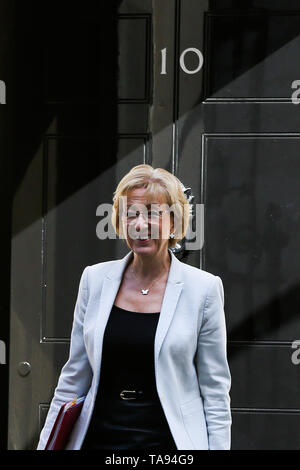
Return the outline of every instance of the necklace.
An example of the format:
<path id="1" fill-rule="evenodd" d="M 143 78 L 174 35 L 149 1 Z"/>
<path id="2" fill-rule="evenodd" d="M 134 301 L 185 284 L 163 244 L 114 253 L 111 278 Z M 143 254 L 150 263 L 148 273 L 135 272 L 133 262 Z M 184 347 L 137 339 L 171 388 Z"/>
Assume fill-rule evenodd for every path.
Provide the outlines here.
<path id="1" fill-rule="evenodd" d="M 150 289 L 156 281 L 162 277 L 164 275 L 162 275 L 160 276 L 153 281 L 148 288 L 149 289 L 141 289 L 140 291 L 142 295 L 147 295 Z M 132 268 L 131 267 L 131 271 L 136 280 L 140 281 L 139 280 L 134 273 Z M 163 274 L 165 274 L 164 272 Z"/>

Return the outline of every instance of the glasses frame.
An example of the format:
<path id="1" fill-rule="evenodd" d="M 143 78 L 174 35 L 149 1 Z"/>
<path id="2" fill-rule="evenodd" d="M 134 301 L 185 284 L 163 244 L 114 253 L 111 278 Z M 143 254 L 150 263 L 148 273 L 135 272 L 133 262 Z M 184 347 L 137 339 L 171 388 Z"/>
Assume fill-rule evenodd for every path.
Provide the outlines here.
<path id="1" fill-rule="evenodd" d="M 162 219 L 164 213 L 169 213 L 170 215 L 171 210 L 162 209 L 158 210 L 152 209 L 148 209 L 147 212 L 158 212 L 159 213 L 159 217 L 153 220 L 154 219 L 149 218 L 149 216 L 146 218 L 143 213 L 147 211 L 143 211 L 135 210 L 137 211 L 131 210 L 136 213 L 134 217 L 132 217 L 132 220 L 128 220 L 130 219 L 127 215 L 128 211 L 128 207 L 123 213 L 122 216 L 126 221 L 127 225 L 132 223 L 138 219 L 140 215 L 142 215 L 145 221 L 149 223 L 156 223 Z"/>
<path id="2" fill-rule="evenodd" d="M 142 215 L 145 221 L 151 224 L 152 223 L 156 223 L 162 219 L 164 213 L 170 213 L 170 211 L 165 210 L 156 211 L 159 213 L 158 217 L 153 219 L 151 216 L 145 217 L 143 213 L 143 211 L 135 211 L 139 213 L 137 214 L 133 217 L 128 217 L 126 211 L 125 212 L 123 215 L 123 216 L 126 220 L 127 224 L 131 224 L 132 223 L 138 219 L 140 215 Z M 150 209 L 148 212 L 154 212 L 154 211 Z"/>

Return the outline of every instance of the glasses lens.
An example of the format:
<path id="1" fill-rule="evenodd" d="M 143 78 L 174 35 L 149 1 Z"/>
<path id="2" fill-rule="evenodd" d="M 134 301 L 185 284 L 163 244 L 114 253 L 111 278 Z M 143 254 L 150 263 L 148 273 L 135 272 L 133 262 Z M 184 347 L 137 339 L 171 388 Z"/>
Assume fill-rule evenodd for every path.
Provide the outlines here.
<path id="1" fill-rule="evenodd" d="M 130 209 L 132 210 L 129 210 L 125 211 L 125 216 L 127 220 L 129 223 L 135 221 L 139 216 L 142 213 L 143 217 L 148 219 L 148 222 L 157 222 L 162 217 L 163 211 L 155 210 L 156 209 L 150 210 L 148 210 L 148 211 L 144 213 L 143 211 L 137 211 Z"/>
<path id="2" fill-rule="evenodd" d="M 155 220 L 159 219 L 160 215 L 160 213 L 158 211 L 154 210 L 150 211 L 148 211 L 148 220 Z"/>

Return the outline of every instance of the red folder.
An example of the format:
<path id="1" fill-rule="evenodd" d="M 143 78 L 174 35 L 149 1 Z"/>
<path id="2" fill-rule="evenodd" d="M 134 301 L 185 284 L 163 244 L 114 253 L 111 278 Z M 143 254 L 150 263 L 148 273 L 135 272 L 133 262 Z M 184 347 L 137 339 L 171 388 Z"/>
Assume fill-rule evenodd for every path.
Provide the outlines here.
<path id="1" fill-rule="evenodd" d="M 48 440 L 46 445 L 45 450 L 64 450 L 73 427 L 77 419 L 80 414 L 85 398 L 85 396 L 73 400 L 70 402 L 63 404 L 60 409 L 52 429 Z"/>

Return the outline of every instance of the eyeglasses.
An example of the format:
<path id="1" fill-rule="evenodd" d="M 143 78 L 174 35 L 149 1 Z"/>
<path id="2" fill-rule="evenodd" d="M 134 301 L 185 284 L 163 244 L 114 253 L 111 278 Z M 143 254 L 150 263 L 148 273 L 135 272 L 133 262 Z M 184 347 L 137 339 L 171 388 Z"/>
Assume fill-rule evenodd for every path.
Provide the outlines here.
<path id="1" fill-rule="evenodd" d="M 168 213 L 171 211 L 165 210 L 149 210 L 144 212 L 128 210 L 129 211 L 125 211 L 124 216 L 128 223 L 132 223 L 134 221 L 138 218 L 140 214 L 149 222 L 147 223 L 157 223 L 162 217 L 163 213 Z"/>

